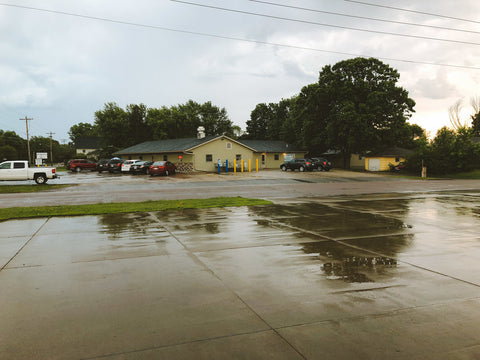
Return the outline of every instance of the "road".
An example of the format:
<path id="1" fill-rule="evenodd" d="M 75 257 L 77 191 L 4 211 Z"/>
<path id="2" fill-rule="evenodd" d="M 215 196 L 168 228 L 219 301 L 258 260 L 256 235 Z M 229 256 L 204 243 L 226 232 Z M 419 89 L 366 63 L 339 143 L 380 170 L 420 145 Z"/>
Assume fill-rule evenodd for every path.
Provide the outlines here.
<path id="1" fill-rule="evenodd" d="M 51 180 L 48 184 L 73 184 L 71 187 L 45 192 L 22 194 L 0 194 L 0 207 L 53 205 L 62 204 L 85 204 L 117 202 L 130 202 L 168 199 L 205 198 L 221 196 L 238 196 L 267 199 L 276 202 L 294 199 L 324 198 L 331 196 L 388 193 L 426 193 L 434 191 L 475 190 L 480 189 L 480 180 L 408 180 L 394 176 L 353 172 L 337 170 L 329 172 L 286 172 L 268 170 L 257 173 L 229 174 L 179 174 L 167 177 L 133 176 L 128 175 L 88 172 L 76 173 L 64 172 L 59 180 Z"/>

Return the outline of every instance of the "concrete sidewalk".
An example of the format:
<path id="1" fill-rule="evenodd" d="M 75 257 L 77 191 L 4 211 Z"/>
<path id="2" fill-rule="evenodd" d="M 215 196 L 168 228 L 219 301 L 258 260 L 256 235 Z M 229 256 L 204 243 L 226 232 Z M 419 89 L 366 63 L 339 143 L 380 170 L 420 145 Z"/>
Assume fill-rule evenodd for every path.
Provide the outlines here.
<path id="1" fill-rule="evenodd" d="M 0 289 L 0 359 L 387 359 L 473 359 L 480 353 L 480 242 L 478 208 L 479 192 L 349 197 L 269 207 L 216 209 L 11 221 L 0 223 Z"/>

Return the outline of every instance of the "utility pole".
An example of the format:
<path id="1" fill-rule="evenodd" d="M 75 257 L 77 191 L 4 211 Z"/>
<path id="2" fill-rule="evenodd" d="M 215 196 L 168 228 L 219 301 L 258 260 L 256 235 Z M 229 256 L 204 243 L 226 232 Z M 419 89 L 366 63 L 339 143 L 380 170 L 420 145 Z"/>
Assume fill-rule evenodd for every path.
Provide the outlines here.
<path id="1" fill-rule="evenodd" d="M 50 135 L 50 156 L 51 164 L 53 167 L 53 158 L 52 143 L 53 139 L 52 141 L 53 134 L 54 134 L 56 133 L 48 132 L 50 133 L 46 133 Z"/>
<path id="2" fill-rule="evenodd" d="M 31 163 L 31 159 L 30 148 L 29 139 L 28 122 L 29 120 L 33 120 L 33 118 L 28 118 L 26 115 L 24 119 L 22 118 L 18 120 L 24 121 L 23 120 L 26 122 L 26 129 L 27 143 L 28 159 L 30 165 Z"/>

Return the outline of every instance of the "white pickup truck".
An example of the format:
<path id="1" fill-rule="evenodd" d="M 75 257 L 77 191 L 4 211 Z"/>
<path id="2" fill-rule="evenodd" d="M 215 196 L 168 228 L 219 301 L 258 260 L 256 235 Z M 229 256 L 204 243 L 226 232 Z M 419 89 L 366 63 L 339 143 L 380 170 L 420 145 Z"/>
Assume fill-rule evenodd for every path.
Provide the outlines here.
<path id="1" fill-rule="evenodd" d="M 56 172 L 55 168 L 49 167 L 35 167 L 30 168 L 28 165 L 28 161 L 22 161 L 7 161 L 0 163 L 0 181 L 25 180 L 34 180 L 38 184 L 43 184 L 47 183 L 48 179 L 52 179 L 57 178 Z"/>

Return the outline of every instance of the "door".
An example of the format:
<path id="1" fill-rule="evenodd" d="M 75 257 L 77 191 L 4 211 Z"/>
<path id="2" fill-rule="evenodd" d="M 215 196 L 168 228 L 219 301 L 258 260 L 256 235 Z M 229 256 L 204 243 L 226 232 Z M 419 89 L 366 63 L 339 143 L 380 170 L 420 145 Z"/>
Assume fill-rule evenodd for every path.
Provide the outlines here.
<path id="1" fill-rule="evenodd" d="M 369 159 L 368 166 L 368 170 L 371 171 L 380 171 L 380 159 Z"/>

